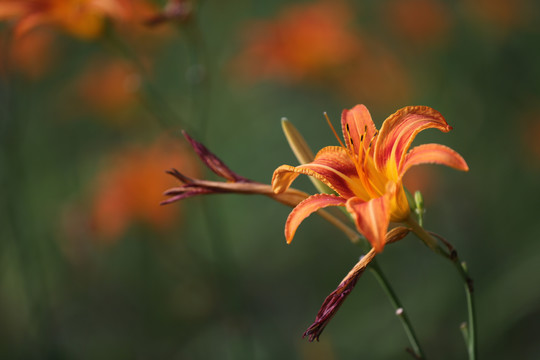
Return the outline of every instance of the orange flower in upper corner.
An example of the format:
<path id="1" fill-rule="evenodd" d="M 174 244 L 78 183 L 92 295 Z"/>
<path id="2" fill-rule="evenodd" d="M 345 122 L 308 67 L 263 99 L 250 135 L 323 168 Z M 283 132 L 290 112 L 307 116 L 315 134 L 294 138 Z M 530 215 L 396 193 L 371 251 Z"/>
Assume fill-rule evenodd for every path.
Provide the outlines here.
<path id="1" fill-rule="evenodd" d="M 286 242 L 291 242 L 300 223 L 313 212 L 328 206 L 345 206 L 354 219 L 358 229 L 372 245 L 375 251 L 380 252 L 384 246 L 386 233 L 390 222 L 401 222 L 408 218 L 410 210 L 402 182 L 403 175 L 413 166 L 424 163 L 433 163 L 442 164 L 463 171 L 468 171 L 468 167 L 464 159 L 452 149 L 438 144 L 424 144 L 407 151 L 416 135 L 424 129 L 435 128 L 447 133 L 451 128 L 439 112 L 427 106 L 413 106 L 402 108 L 385 120 L 380 131 L 376 129 L 369 112 L 365 106 L 358 105 L 352 109 L 343 111 L 342 116 L 343 136 L 347 145 L 325 147 L 319 151 L 313 162 L 295 167 L 284 164 L 275 170 L 272 181 L 274 192 L 280 193 L 286 190 L 300 173 L 315 177 L 330 187 L 338 195 L 326 194 L 314 194 L 295 207 L 288 217 L 285 227 Z"/>
<path id="2" fill-rule="evenodd" d="M 125 20 L 131 18 L 134 4 L 132 1 L 124 0 L 2 0 L 0 4 L 0 20 L 11 20 L 16 21 L 15 34 L 19 36 L 41 25 L 52 25 L 62 28 L 69 33 L 77 37 L 85 39 L 94 39 L 104 30 L 106 18 Z"/>

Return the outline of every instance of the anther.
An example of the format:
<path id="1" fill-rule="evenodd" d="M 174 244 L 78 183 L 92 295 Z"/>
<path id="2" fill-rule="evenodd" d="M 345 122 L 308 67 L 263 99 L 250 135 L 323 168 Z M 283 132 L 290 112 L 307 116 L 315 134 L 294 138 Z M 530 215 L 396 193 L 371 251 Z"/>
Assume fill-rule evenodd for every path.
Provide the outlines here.
<path id="1" fill-rule="evenodd" d="M 351 135 L 350 132 L 349 124 L 346 124 L 346 132 L 347 130 L 348 139 L 352 147 L 353 146 L 354 148 L 354 143 Z"/>

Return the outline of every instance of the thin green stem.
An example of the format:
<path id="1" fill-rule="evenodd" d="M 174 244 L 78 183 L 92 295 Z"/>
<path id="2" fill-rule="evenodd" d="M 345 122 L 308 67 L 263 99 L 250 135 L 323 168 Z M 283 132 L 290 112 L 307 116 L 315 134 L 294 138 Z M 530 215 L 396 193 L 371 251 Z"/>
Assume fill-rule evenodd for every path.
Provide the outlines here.
<path id="1" fill-rule="evenodd" d="M 466 298 L 468 311 L 468 321 L 465 329 L 461 328 L 465 338 L 469 360 L 477 360 L 477 345 L 476 322 L 476 314 L 474 296 L 473 282 L 468 273 L 465 263 L 461 262 L 456 252 L 446 240 L 439 236 L 428 232 L 416 222 L 411 216 L 404 221 L 421 240 L 429 247 L 437 253 L 451 261 L 458 271 L 465 285 Z M 441 246 L 437 239 L 441 241 L 446 247 L 446 249 Z"/>
<path id="2" fill-rule="evenodd" d="M 399 298 L 381 269 L 376 260 L 373 260 L 369 267 L 369 268 L 377 280 L 379 284 L 384 290 L 393 306 L 406 334 L 411 345 L 412 349 L 408 349 L 416 359 L 426 359 L 410 320 Z"/>
<path id="3" fill-rule="evenodd" d="M 169 103 L 164 95 L 151 80 L 147 68 L 143 63 L 139 56 L 121 39 L 110 29 L 103 36 L 103 44 L 119 54 L 131 63 L 135 67 L 139 74 L 141 79 L 141 94 L 140 99 L 142 104 L 147 107 L 150 112 L 158 122 L 158 126 L 167 127 L 173 124 L 180 123 L 183 128 L 191 129 L 191 124 L 187 123 L 173 108 Z"/>
<path id="4" fill-rule="evenodd" d="M 477 357 L 476 320 L 476 316 L 474 296 L 474 290 L 472 281 L 469 276 L 466 268 L 464 263 L 460 263 L 456 258 L 455 264 L 458 268 L 465 282 L 465 286 L 467 302 L 468 312 L 468 336 L 466 340 L 467 342 L 468 355 L 470 360 L 475 360 Z"/>
<path id="5" fill-rule="evenodd" d="M 211 85 L 210 78 L 211 69 L 210 58 L 203 34 L 199 24 L 198 14 L 194 15 L 190 22 L 179 25 L 179 28 L 185 36 L 190 62 L 186 75 L 186 79 L 191 87 L 191 92 L 192 110 L 197 121 L 198 129 L 204 138 L 207 134 L 210 109 L 212 108 Z"/>

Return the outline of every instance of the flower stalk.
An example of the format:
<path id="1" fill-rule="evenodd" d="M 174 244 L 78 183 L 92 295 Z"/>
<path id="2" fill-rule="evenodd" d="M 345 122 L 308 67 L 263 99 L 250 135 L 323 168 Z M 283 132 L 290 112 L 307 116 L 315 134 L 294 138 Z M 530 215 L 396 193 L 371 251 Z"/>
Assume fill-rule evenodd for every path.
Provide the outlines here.
<path id="1" fill-rule="evenodd" d="M 384 274 L 376 260 L 375 260 L 370 264 L 369 268 L 379 284 L 383 289 L 387 295 L 392 305 L 395 309 L 396 315 L 399 319 L 405 332 L 411 346 L 411 348 L 405 349 L 417 359 L 425 359 L 425 356 L 413 327 L 401 301 Z"/>
<path id="2" fill-rule="evenodd" d="M 476 360 L 477 356 L 476 316 L 473 281 L 470 277 L 465 263 L 460 261 L 456 251 L 445 239 L 438 235 L 427 231 L 421 226 L 410 216 L 405 222 L 410 227 L 417 237 L 423 241 L 427 246 L 438 254 L 451 261 L 456 268 L 464 284 L 465 289 L 468 314 L 468 321 L 460 326 L 462 332 L 465 339 L 469 360 Z M 445 248 L 441 246 L 440 242 L 442 242 Z"/>

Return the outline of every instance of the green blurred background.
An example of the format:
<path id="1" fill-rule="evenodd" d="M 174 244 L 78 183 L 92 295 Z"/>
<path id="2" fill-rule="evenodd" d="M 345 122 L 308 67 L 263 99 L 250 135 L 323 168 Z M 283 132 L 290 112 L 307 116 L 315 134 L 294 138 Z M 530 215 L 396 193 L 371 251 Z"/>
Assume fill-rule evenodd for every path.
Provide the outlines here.
<path id="1" fill-rule="evenodd" d="M 362 253 L 339 232 L 314 215 L 304 222 L 291 245 L 286 244 L 282 230 L 290 209 L 261 196 L 211 195 L 161 207 L 162 192 L 176 183 L 163 172 L 173 167 L 190 175 L 216 180 L 196 159 L 179 132 L 183 128 L 217 154 L 238 174 L 268 184 L 277 165 L 297 163 L 280 129 L 281 116 L 296 124 L 314 150 L 336 142 L 322 115 L 325 110 L 337 126 L 341 111 L 363 102 L 370 110 L 377 126 L 392 112 L 406 105 L 428 105 L 440 111 L 454 128 L 448 135 L 426 130 L 415 143 L 436 142 L 451 146 L 469 162 L 469 174 L 431 165 L 417 168 L 408 175 L 409 190 L 422 190 L 427 208 L 425 226 L 450 240 L 467 263 L 475 284 L 478 315 L 479 354 L 482 359 L 537 359 L 540 355 L 540 229 L 538 222 L 540 199 L 540 36 L 538 3 L 531 0 L 412 0 L 316 2 L 312 1 L 182 1 L 169 3 L 185 6 L 183 16 L 149 29 L 137 24 L 167 4 L 157 2 L 130 25 L 110 19 L 98 36 L 82 39 L 60 26 L 39 26 L 14 39 L 15 17 L 1 22 L 0 133 L 0 358 L 10 359 L 406 359 L 407 339 L 390 303 L 370 272 L 365 274 L 316 344 L 301 338 L 327 295 L 336 287 Z M 466 351 L 458 325 L 467 319 L 463 285 L 451 264 L 432 253 L 412 235 L 385 249 L 378 259 L 403 302 L 429 359 L 466 359 Z M 305 178 L 295 185 L 309 192 L 315 191 Z"/>

